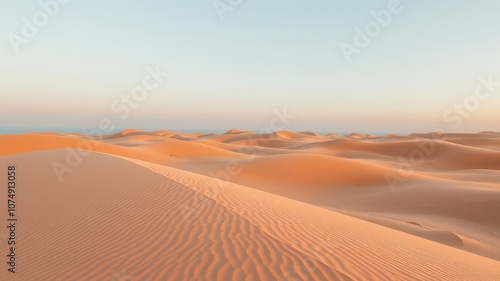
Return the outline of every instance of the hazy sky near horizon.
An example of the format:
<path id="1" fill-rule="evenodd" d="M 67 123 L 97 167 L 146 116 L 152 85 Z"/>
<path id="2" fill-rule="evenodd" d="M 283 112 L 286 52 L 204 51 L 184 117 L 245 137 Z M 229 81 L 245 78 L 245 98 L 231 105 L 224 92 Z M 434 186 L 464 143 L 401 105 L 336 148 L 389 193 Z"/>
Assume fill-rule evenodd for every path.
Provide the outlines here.
<path id="1" fill-rule="evenodd" d="M 500 1 L 435 1 L 401 0 L 399 10 L 357 53 L 352 55 L 349 64 L 340 46 L 343 42 L 355 47 L 356 28 L 363 30 L 374 18 L 371 12 L 386 10 L 390 1 L 284 1 L 243 0 L 220 18 L 211 0 L 201 1 L 119 1 L 73 0 L 59 8 L 55 15 L 15 52 L 11 42 L 13 33 L 23 37 L 23 16 L 32 22 L 35 14 L 43 10 L 37 1 L 3 0 L 0 11 L 0 112 L 1 127 L 47 127 L 94 128 L 104 118 L 109 118 L 118 128 L 159 129 L 229 129 L 234 127 L 250 130 L 268 129 L 276 111 L 287 107 L 287 112 L 296 116 L 282 129 L 341 132 L 398 132 L 431 131 L 438 128 L 447 131 L 465 131 L 500 130 L 500 86 L 496 85 L 486 98 L 487 89 L 483 86 L 481 99 L 474 96 L 480 76 L 500 82 Z M 157 67 L 171 75 L 124 117 L 112 108 L 115 101 L 123 96 L 130 96 L 133 88 L 140 85 L 148 73 L 146 67 Z M 456 107 L 465 101 L 466 105 L 459 114 Z M 221 4 L 238 2 L 221 0 Z"/>

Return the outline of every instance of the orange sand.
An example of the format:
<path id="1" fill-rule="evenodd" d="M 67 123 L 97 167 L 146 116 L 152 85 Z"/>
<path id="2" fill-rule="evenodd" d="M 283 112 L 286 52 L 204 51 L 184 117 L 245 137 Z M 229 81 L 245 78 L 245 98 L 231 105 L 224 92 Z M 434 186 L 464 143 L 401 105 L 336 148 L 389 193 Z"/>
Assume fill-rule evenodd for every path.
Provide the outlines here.
<path id="1" fill-rule="evenodd" d="M 16 274 L 9 274 L 3 261 L 1 280 L 301 280 L 500 280 L 500 134 L 492 132 L 473 134 L 418 134 L 378 137 L 358 134 L 325 136 L 309 132 L 277 132 L 266 136 L 235 129 L 220 135 L 187 134 L 164 131 L 150 133 L 128 130 L 120 133 L 90 140 L 81 135 L 35 134 L 0 136 L 0 184 L 5 185 L 7 165 L 16 164 L 18 171 L 18 265 Z M 2 254 L 7 250 L 4 227 L 0 232 Z M 6 222 L 6 211 L 1 204 L 0 221 Z M 6 191 L 2 189 L 0 202 L 7 202 Z"/>

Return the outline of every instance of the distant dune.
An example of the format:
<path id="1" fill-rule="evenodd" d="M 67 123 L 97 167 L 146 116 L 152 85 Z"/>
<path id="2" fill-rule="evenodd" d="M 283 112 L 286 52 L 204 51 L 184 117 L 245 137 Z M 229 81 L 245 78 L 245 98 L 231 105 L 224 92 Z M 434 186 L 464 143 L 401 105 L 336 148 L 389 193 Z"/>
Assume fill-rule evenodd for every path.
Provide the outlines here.
<path id="1" fill-rule="evenodd" d="M 234 129 L 222 134 L 194 134 L 160 131 L 150 133 L 129 129 L 113 135 L 88 137 L 76 134 L 33 134 L 0 136 L 0 183 L 6 183 L 6 166 L 16 165 L 18 172 L 18 270 L 5 280 L 31 281 L 36 280 L 396 280 L 500 280 L 500 133 L 482 132 L 477 134 L 417 133 L 406 136 L 376 136 L 353 133 L 346 136 L 284 131 L 262 134 Z M 7 192 L 0 192 L 0 202 L 7 202 Z M 6 221 L 6 211 L 1 209 L 0 220 Z"/>

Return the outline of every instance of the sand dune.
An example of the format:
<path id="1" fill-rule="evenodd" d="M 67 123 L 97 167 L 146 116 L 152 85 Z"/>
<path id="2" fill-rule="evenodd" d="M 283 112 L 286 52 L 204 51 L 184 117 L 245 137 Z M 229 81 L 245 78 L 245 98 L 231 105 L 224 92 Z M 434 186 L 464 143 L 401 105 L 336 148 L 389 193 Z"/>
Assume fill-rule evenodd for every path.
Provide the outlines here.
<path id="1" fill-rule="evenodd" d="M 475 134 L 412 134 L 406 137 L 393 135 L 379 137 L 360 134 L 338 135 L 321 135 L 310 132 L 297 133 L 284 131 L 266 135 L 233 129 L 222 135 L 177 133 L 169 131 L 145 132 L 130 130 L 89 140 L 84 135 L 31 134 L 0 137 L 0 168 L 14 163 L 18 168 L 19 228 L 18 245 L 19 266 L 15 275 L 8 275 L 6 280 L 333 280 L 500 280 L 500 134 L 491 132 Z M 68 165 L 70 171 L 58 178 L 53 164 Z M 427 152 L 430 144 L 433 150 L 417 163 L 411 160 L 416 151 Z M 76 155 L 81 158 L 76 165 L 67 161 Z M 388 184 L 388 176 L 398 178 L 397 184 Z M 6 192 L 0 192 L 0 202 L 6 201 Z M 0 173 L 0 182 L 6 182 L 5 173 Z M 0 212 L 0 219 L 6 221 L 5 212 Z"/>

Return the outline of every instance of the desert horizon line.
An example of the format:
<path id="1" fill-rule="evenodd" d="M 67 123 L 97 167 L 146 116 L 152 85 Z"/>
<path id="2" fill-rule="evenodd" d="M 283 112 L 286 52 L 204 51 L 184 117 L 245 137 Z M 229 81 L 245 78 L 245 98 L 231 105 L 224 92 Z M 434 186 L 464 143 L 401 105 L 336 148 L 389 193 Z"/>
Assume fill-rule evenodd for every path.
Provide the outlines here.
<path id="1" fill-rule="evenodd" d="M 97 128 L 69 128 L 65 127 L 43 128 L 5 128 L 0 128 L 0 135 L 44 134 L 48 133 L 65 134 L 98 135 L 110 135 L 122 133 L 130 133 L 134 132 L 141 133 L 158 133 L 164 131 L 175 133 L 198 134 L 221 134 L 236 133 L 269 134 L 273 134 L 283 132 L 288 132 L 300 134 L 309 133 L 326 136 L 331 135 L 347 136 L 352 134 L 380 137 L 387 136 L 409 136 L 415 134 L 429 134 L 433 133 L 444 134 L 463 134 L 500 133 L 500 131 L 491 130 L 471 131 L 451 131 L 441 130 L 419 131 L 411 131 L 405 132 L 397 131 L 391 132 L 382 130 L 380 131 L 366 131 L 360 130 L 356 131 L 314 130 L 280 130 L 242 129 L 238 127 L 219 129 L 199 129 L 159 128 L 137 128 L 133 127 L 125 128 L 118 128 L 111 130 L 104 131 Z"/>

